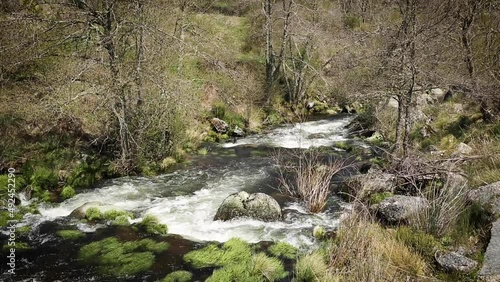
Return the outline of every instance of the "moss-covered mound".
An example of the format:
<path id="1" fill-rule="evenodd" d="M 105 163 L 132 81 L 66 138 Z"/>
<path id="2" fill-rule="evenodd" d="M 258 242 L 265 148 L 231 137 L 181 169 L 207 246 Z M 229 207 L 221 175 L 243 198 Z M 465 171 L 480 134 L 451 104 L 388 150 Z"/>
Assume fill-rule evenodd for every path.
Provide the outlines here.
<path id="1" fill-rule="evenodd" d="M 97 265 L 100 272 L 106 274 L 119 277 L 133 275 L 147 270 L 154 264 L 155 254 L 163 252 L 167 250 L 169 246 L 166 242 L 156 242 L 151 239 L 145 239 L 138 241 L 121 242 L 113 236 L 105 239 L 86 245 L 80 249 L 79 256 L 85 263 Z"/>
<path id="2" fill-rule="evenodd" d="M 220 282 L 229 281 L 274 281 L 279 280 L 289 275 L 284 269 L 283 263 L 279 259 L 275 258 L 269 257 L 263 253 L 254 254 L 251 247 L 245 242 L 239 239 L 233 238 L 220 247 L 214 244 L 209 245 L 201 249 L 190 252 L 184 256 L 184 260 L 195 268 L 218 267 L 206 281 Z"/>

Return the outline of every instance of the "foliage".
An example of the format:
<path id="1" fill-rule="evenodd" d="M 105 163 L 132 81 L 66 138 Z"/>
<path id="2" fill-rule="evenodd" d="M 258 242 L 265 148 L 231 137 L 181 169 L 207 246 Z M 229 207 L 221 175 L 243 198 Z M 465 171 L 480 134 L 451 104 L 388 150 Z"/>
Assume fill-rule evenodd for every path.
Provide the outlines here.
<path id="1" fill-rule="evenodd" d="M 65 186 L 61 192 L 60 196 L 65 199 L 68 199 L 73 197 L 76 193 L 74 189 L 70 186 Z"/>
<path id="2" fill-rule="evenodd" d="M 159 223 L 158 219 L 154 216 L 152 215 L 148 215 L 146 216 L 145 216 L 140 224 L 141 228 L 145 231 L 150 234 L 162 235 L 166 235 L 168 233 L 168 229 L 167 225 Z"/>
<path id="3" fill-rule="evenodd" d="M 314 252 L 314 253 L 306 255 L 298 259 L 298 260 L 295 266 L 295 277 L 296 281 L 303 281 L 307 282 L 312 281 L 325 281 L 329 274 L 328 266 L 323 255 L 318 252 Z"/>
<path id="4" fill-rule="evenodd" d="M 245 242 L 237 238 L 233 238 L 225 243 L 221 247 L 211 244 L 201 249 L 192 251 L 184 256 L 184 260 L 195 268 L 220 267 L 213 272 L 212 276 L 207 279 L 207 281 L 226 281 L 230 282 L 235 280 L 240 281 L 275 281 L 285 277 L 287 274 L 284 270 L 283 263 L 276 258 L 267 257 L 264 253 L 253 254 L 249 245 Z"/>
<path id="5" fill-rule="evenodd" d="M 413 228 L 405 226 L 401 226 L 396 229 L 396 239 L 400 241 L 413 250 L 418 253 L 423 257 L 430 263 L 432 263 L 434 259 L 434 255 L 436 251 L 442 248 L 440 242 L 433 236 L 422 231 L 413 229 Z"/>
<path id="6" fill-rule="evenodd" d="M 399 280 L 406 279 L 407 276 L 416 277 L 424 276 L 428 273 L 429 267 L 423 258 L 398 240 L 390 233 L 377 224 L 372 222 L 368 216 L 363 214 L 355 213 L 345 220 L 339 229 L 335 238 L 329 249 L 330 257 L 329 267 L 335 277 L 340 281 L 381 281 L 393 279 Z"/>
<path id="7" fill-rule="evenodd" d="M 233 238 L 225 243 L 221 248 L 212 244 L 207 246 L 202 249 L 192 251 L 184 256 L 184 260 L 188 263 L 192 264 L 195 268 L 199 268 L 215 266 L 223 266 L 228 264 L 248 261 L 251 256 L 251 250 L 249 245 L 245 242 L 237 238 Z"/>
<path id="8" fill-rule="evenodd" d="M 78 230 L 60 230 L 56 232 L 56 234 L 65 240 L 76 240 L 86 236 L 85 235 L 83 232 L 82 232 Z"/>
<path id="9" fill-rule="evenodd" d="M 394 195 L 390 192 L 377 192 L 379 193 L 374 193 L 370 195 L 370 197 L 368 201 L 370 205 L 374 205 L 378 204 L 387 198 L 392 196 Z"/>
<path id="10" fill-rule="evenodd" d="M 87 209 L 85 213 L 85 217 L 89 220 L 99 220 L 102 218 L 102 214 L 100 210 L 98 208 L 94 207 L 91 207 Z"/>
<path id="11" fill-rule="evenodd" d="M 109 211 L 105 211 L 102 216 L 104 220 L 115 220 L 116 218 L 121 216 L 133 218 L 133 214 L 132 214 L 129 212 L 122 210 L 107 210 Z"/>
<path id="12" fill-rule="evenodd" d="M 119 215 L 113 220 L 112 225 L 122 226 L 126 226 L 130 225 L 129 218 L 129 216 L 123 215 Z"/>
<path id="13" fill-rule="evenodd" d="M 191 272 L 183 270 L 179 270 L 168 274 L 162 281 L 163 282 L 188 282 L 192 280 L 192 276 L 193 276 Z"/>
<path id="14" fill-rule="evenodd" d="M 287 274 L 284 270 L 283 263 L 279 259 L 266 256 L 264 253 L 257 253 L 252 258 L 252 265 L 253 267 L 251 273 L 255 276 L 260 276 L 264 277 L 268 281 L 274 281 L 279 280 L 287 276 Z"/>
<path id="15" fill-rule="evenodd" d="M 48 168 L 44 167 L 36 167 L 31 177 L 31 184 L 35 189 L 39 189 L 41 191 L 47 190 L 51 190 L 57 187 L 58 182 L 58 178 L 55 172 L 52 170 Z"/>
<path id="16" fill-rule="evenodd" d="M 168 244 L 164 243 L 157 243 L 150 239 L 145 239 L 138 241 L 121 242 L 113 237 L 109 237 L 100 241 L 94 242 L 84 246 L 80 249 L 79 256 L 85 263 L 97 265 L 100 273 L 108 274 L 119 277 L 133 275 L 148 270 L 154 263 L 154 253 L 164 252 L 168 248 Z"/>
<path id="17" fill-rule="evenodd" d="M 294 259 L 297 257 L 298 249 L 293 246 L 285 242 L 280 242 L 273 244 L 268 250 L 270 254 L 276 257 L 281 257 L 289 259 Z"/>

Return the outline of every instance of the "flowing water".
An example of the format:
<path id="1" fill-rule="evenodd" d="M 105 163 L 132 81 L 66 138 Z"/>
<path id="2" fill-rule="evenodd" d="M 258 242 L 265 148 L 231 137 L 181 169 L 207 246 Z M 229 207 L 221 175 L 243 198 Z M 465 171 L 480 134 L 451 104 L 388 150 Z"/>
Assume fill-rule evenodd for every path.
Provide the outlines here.
<path id="1" fill-rule="evenodd" d="M 41 277 L 41 281 L 48 281 L 59 271 L 70 273 L 66 278 L 85 276 L 89 270 L 85 267 L 76 269 L 69 264 L 74 261 L 79 247 L 61 241 L 54 235 L 55 231 L 71 224 L 87 234 L 87 242 L 112 235 L 130 237 L 139 236 L 132 231 L 101 225 L 94 225 L 71 220 L 67 217 L 73 210 L 88 202 L 96 201 L 111 205 L 132 212 L 138 222 L 146 215 L 154 215 L 163 223 L 168 224 L 169 234 L 178 234 L 169 238 L 171 249 L 183 249 L 176 254 L 167 255 L 164 259 L 171 262 L 169 268 L 157 267 L 156 273 L 167 273 L 182 261 L 182 255 L 199 244 L 209 241 L 224 242 L 236 236 L 251 243 L 266 241 L 284 241 L 301 248 L 313 248 L 315 243 L 311 230 L 316 226 L 323 226 L 330 230 L 336 227 L 344 206 L 338 199 L 332 198 L 326 211 L 320 214 L 309 214 L 301 204 L 294 200 L 283 196 L 276 189 L 278 185 L 270 154 L 280 148 L 307 148 L 317 146 L 330 146 L 336 142 L 346 140 L 346 131 L 343 127 L 351 121 L 352 116 L 341 116 L 333 119 L 313 121 L 278 127 L 264 134 L 252 136 L 218 146 L 210 146 L 208 155 L 191 157 L 187 164 L 178 165 L 173 172 L 155 177 L 128 177 L 105 181 L 99 187 L 89 190 L 59 204 L 39 206 L 40 215 L 27 215 L 20 225 L 31 225 L 33 230 L 29 237 L 34 245 L 38 245 L 30 256 L 35 258 L 25 258 L 26 263 L 21 270 L 25 277 Z M 212 220 L 218 207 L 227 196 L 238 191 L 263 192 L 272 195 L 280 204 L 284 213 L 284 220 L 280 222 L 264 222 L 248 219 L 240 219 L 224 222 Z M 93 281 L 94 276 L 87 274 L 86 278 L 78 281 Z M 142 280 L 150 281 L 151 278 L 143 277 Z M 47 261 L 57 265 L 47 265 Z"/>

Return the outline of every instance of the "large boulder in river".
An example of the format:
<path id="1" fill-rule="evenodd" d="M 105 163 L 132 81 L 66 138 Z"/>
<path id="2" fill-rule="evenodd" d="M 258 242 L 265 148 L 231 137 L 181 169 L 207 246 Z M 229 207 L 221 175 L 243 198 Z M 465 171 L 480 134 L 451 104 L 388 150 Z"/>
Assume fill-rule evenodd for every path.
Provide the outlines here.
<path id="1" fill-rule="evenodd" d="M 483 207 L 487 211 L 491 214 L 496 216 L 500 216 L 500 181 L 493 183 L 483 186 L 482 186 L 477 189 L 473 190 L 468 193 L 468 200 L 473 203 L 475 203 Z"/>
<path id="2" fill-rule="evenodd" d="M 276 200 L 267 194 L 259 193 L 250 194 L 243 191 L 242 192 L 236 193 L 229 196 L 223 201 L 216 214 L 213 220 L 221 220 L 225 221 L 241 217 L 247 217 L 264 221 L 275 221 L 280 220 L 282 215 L 280 206 Z"/>
<path id="3" fill-rule="evenodd" d="M 411 217 L 429 206 L 428 202 L 425 198 L 419 197 L 399 195 L 395 195 L 385 199 L 378 205 L 377 210 L 377 215 L 383 220 L 388 223 L 397 223 L 404 222 L 408 221 Z"/>
<path id="4" fill-rule="evenodd" d="M 95 208 L 99 210 L 102 213 L 113 210 L 118 211 L 124 211 L 123 209 L 118 207 L 100 202 L 95 201 L 93 202 L 88 202 L 77 208 L 71 212 L 70 217 L 74 217 L 76 218 L 83 219 L 86 217 L 86 213 L 89 208 Z"/>

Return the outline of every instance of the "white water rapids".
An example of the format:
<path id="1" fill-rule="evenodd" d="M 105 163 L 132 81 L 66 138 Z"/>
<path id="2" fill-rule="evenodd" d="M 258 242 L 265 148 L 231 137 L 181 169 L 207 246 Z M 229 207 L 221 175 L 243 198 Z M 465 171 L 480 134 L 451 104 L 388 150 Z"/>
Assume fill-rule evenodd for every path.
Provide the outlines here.
<path id="1" fill-rule="evenodd" d="M 107 181 L 99 188 L 89 190 L 59 204 L 39 207 L 41 215 L 31 217 L 31 224 L 69 215 L 75 209 L 88 202 L 97 201 L 112 205 L 134 213 L 138 217 L 137 221 L 149 214 L 156 216 L 160 222 L 168 225 L 169 233 L 178 234 L 191 241 L 215 241 L 224 242 L 235 236 L 252 243 L 263 241 L 285 241 L 298 247 L 313 245 L 312 229 L 316 226 L 324 226 L 331 229 L 337 226 L 341 209 L 332 210 L 319 214 L 308 214 L 302 206 L 295 202 L 282 203 L 282 209 L 288 211 L 283 222 L 264 222 L 247 219 L 241 219 L 224 222 L 212 220 L 218 207 L 228 195 L 243 190 L 251 192 L 263 191 L 269 193 L 274 192 L 268 186 L 272 164 L 268 157 L 254 157 L 230 159 L 223 165 L 200 165 L 152 178 L 141 177 L 131 178 L 123 178 Z M 234 145 L 261 145 L 273 147 L 298 148 L 307 148 L 313 146 L 327 146 L 344 139 L 345 127 L 352 117 L 345 117 L 334 120 L 322 120 L 281 127 L 273 130 L 267 134 L 240 139 L 236 144 L 227 144 L 217 150 L 235 150 Z M 96 227 L 88 224 L 75 223 L 82 231 L 89 232 L 94 231 Z M 205 158 L 212 157 L 208 154 Z"/>

